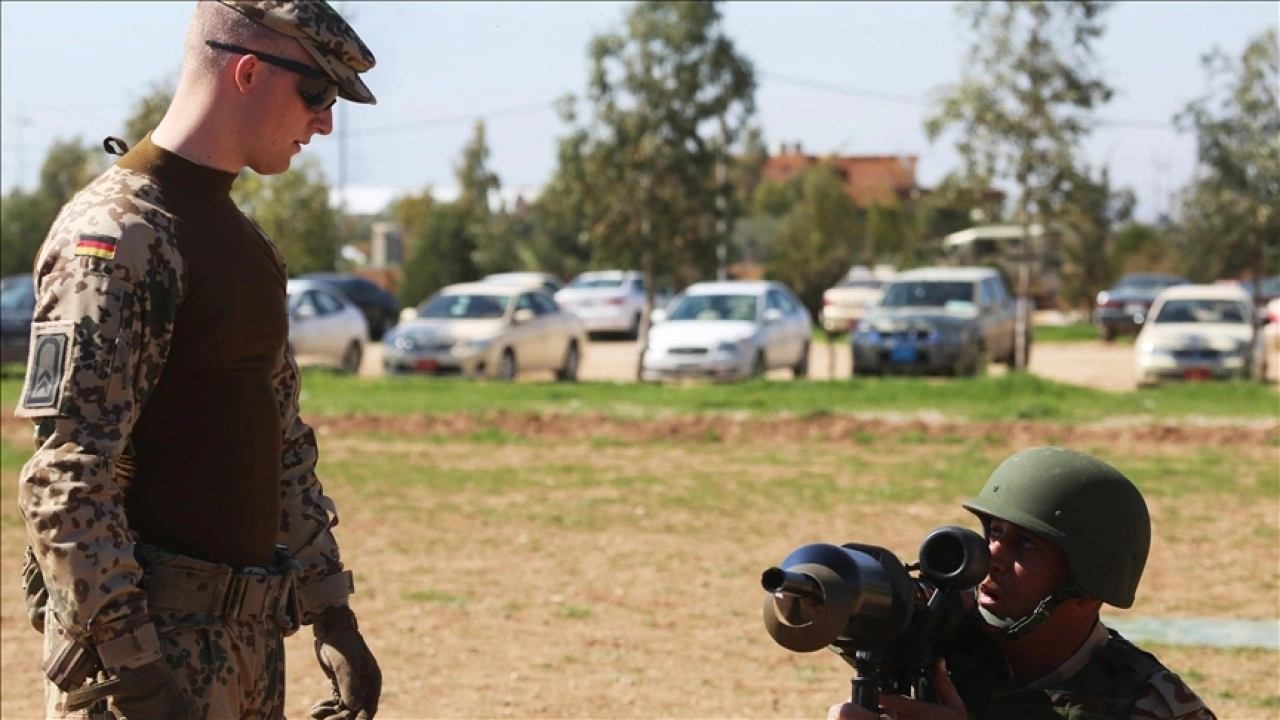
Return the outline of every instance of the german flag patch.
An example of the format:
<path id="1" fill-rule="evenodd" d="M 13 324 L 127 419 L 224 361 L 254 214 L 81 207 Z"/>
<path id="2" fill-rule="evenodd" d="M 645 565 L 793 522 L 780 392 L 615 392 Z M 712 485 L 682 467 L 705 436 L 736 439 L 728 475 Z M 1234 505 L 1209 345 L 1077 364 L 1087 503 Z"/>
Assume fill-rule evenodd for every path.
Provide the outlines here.
<path id="1" fill-rule="evenodd" d="M 110 259 L 114 258 L 117 249 L 118 239 L 110 236 L 93 234 L 82 234 L 77 242 L 74 254 L 78 256 L 87 256 Z"/>

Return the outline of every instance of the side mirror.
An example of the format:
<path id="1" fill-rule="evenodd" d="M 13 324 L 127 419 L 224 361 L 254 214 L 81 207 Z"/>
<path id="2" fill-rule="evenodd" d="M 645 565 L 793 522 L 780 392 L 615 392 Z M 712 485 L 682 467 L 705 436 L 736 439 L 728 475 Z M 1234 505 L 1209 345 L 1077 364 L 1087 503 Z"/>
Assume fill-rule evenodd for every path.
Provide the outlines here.
<path id="1" fill-rule="evenodd" d="M 650 315 L 650 324 L 656 324 L 665 321 L 667 318 L 667 311 L 662 308 L 653 309 Z"/>
<path id="2" fill-rule="evenodd" d="M 417 308 L 413 307 L 406 307 L 399 311 L 398 321 L 402 324 L 414 320 L 417 316 Z"/>
<path id="3" fill-rule="evenodd" d="M 533 320 L 535 315 L 532 309 L 524 308 L 515 311 L 513 318 L 513 323 L 517 325 L 527 323 Z"/>
<path id="4" fill-rule="evenodd" d="M 777 322 L 782 319 L 783 315 L 782 311 L 776 308 L 766 309 L 763 315 L 763 320 L 765 324 Z"/>

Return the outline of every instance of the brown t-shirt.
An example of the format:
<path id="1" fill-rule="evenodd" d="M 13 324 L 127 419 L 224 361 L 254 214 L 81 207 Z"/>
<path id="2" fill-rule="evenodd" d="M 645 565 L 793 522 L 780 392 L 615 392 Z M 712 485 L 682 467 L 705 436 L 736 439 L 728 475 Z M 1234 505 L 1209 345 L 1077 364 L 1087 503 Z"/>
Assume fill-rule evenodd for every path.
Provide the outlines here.
<path id="1" fill-rule="evenodd" d="M 117 162 L 120 167 L 151 178 L 157 187 L 160 209 L 171 215 L 177 248 L 182 260 L 183 291 L 177 302 L 170 348 L 152 394 L 145 401 L 130 440 L 133 474 L 124 498 L 128 522 L 141 541 L 204 560 L 232 565 L 265 567 L 270 561 L 280 521 L 281 413 L 272 383 L 273 373 L 280 367 L 289 328 L 285 304 L 286 272 L 275 249 L 253 223 L 234 204 L 229 194 L 235 175 L 195 164 L 152 144 L 149 136 Z"/>

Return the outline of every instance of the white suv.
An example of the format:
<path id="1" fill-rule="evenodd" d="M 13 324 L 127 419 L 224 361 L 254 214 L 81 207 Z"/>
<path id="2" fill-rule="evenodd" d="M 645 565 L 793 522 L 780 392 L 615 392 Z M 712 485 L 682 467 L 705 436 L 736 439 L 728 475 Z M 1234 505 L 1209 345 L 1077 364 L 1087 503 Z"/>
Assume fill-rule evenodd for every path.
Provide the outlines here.
<path id="1" fill-rule="evenodd" d="M 633 339 L 638 337 L 641 324 L 648 316 L 649 310 L 643 274 L 637 271 L 605 270 L 585 272 L 572 279 L 570 283 L 554 295 L 557 303 L 576 314 L 582 321 L 588 332 L 621 332 Z"/>

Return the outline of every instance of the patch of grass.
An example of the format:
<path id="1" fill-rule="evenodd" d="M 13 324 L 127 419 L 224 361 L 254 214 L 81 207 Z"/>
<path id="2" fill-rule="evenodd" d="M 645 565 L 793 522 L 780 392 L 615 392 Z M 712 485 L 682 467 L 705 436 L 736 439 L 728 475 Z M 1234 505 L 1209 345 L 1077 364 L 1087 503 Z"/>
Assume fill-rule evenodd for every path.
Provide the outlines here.
<path id="1" fill-rule="evenodd" d="M 587 619 L 594 616 L 594 612 L 591 608 L 579 606 L 574 606 L 570 605 L 557 608 L 555 615 L 560 618 L 576 620 L 581 619 Z"/>
<path id="2" fill-rule="evenodd" d="M 1173 384 L 1139 392 L 1112 393 L 1061 384 L 1026 373 L 1009 373 L 1003 376 L 954 379 L 912 378 L 862 378 L 827 381 L 769 381 L 759 379 L 731 384 L 573 383 L 528 382 L 504 383 L 457 378 L 405 377 L 377 378 L 353 377 L 316 369 L 304 370 L 303 415 L 363 413 L 387 415 L 457 413 L 561 413 L 594 412 L 620 416 L 732 412 L 766 415 L 788 414 L 805 417 L 862 412 L 908 413 L 939 412 L 952 417 L 979 420 L 1045 419 L 1074 423 L 1128 415 L 1161 419 L 1195 416 L 1258 418 L 1277 418 L 1277 392 L 1250 381 Z M 0 379 L 0 390 L 12 398 L 20 391 L 21 379 Z M 490 438 L 495 444 L 506 441 L 497 435 Z"/>
<path id="3" fill-rule="evenodd" d="M 402 600 L 413 603 L 425 603 L 456 607 L 465 607 L 470 601 L 469 597 L 452 595 L 438 591 L 427 589 L 429 590 L 413 591 L 401 594 Z"/>
<path id="4" fill-rule="evenodd" d="M 1045 342 L 1069 342 L 1092 341 L 1100 340 L 1101 337 L 1096 327 L 1089 323 L 1076 323 L 1069 325 L 1058 326 L 1048 325 L 1037 325 L 1034 330 L 1034 343 Z"/>

